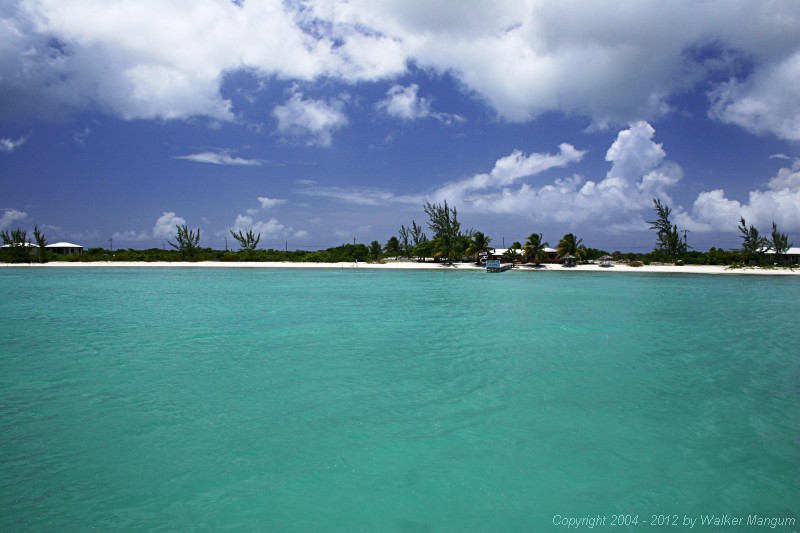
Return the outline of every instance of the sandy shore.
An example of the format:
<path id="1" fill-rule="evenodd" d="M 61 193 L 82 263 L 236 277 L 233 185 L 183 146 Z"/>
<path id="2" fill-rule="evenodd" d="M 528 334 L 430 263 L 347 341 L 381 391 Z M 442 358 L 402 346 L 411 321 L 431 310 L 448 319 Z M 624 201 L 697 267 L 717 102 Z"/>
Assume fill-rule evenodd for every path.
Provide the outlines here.
<path id="1" fill-rule="evenodd" d="M 0 263 L 0 267 L 69 268 L 125 267 L 130 268 L 289 268 L 368 269 L 425 269 L 479 271 L 485 270 L 471 263 L 457 263 L 451 266 L 431 262 L 421 263 L 410 261 L 388 261 L 379 264 L 359 262 L 326 263 L 278 262 L 233 263 L 229 262 L 53 262 L 42 264 L 19 265 Z M 800 276 L 800 268 L 786 269 L 741 268 L 733 269 L 723 266 L 673 266 L 651 265 L 639 267 L 631 267 L 624 264 L 617 264 L 611 267 L 601 267 L 597 265 L 582 265 L 566 268 L 559 265 L 549 264 L 538 267 L 528 266 L 518 266 L 509 271 L 512 275 L 520 273 L 555 272 L 641 273 L 697 274 L 743 275 L 761 275 Z"/>

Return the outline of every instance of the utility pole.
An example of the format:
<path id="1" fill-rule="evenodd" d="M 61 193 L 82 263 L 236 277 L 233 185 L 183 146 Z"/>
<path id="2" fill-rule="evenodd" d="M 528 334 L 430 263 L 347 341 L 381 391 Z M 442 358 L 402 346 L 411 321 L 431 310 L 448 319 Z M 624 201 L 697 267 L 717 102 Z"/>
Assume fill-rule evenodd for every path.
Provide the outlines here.
<path id="1" fill-rule="evenodd" d="M 109 238 L 109 243 L 110 251 L 113 252 L 113 238 Z"/>
<path id="2" fill-rule="evenodd" d="M 687 250 L 688 250 L 687 238 L 687 234 L 690 230 L 683 229 L 685 230 L 680 230 L 683 232 L 684 236 L 684 245 Z"/>
<path id="3" fill-rule="evenodd" d="M 225 238 L 225 250 L 227 253 L 228 249 L 228 241 L 227 236 L 223 237 Z"/>
<path id="4" fill-rule="evenodd" d="M 288 252 L 288 241 L 285 241 L 285 252 L 289 253 Z"/>

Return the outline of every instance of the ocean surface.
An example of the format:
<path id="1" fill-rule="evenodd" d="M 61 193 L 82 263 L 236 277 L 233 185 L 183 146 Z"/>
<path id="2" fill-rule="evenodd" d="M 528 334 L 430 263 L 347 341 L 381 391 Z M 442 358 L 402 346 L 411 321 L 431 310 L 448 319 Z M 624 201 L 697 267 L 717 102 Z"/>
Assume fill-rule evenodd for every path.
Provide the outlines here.
<path id="1" fill-rule="evenodd" d="M 2 531 L 450 531 L 565 531 L 568 518 L 607 517 L 595 530 L 652 530 L 655 517 L 745 516 L 800 518 L 800 279 L 787 277 L 586 273 L 291 269 L 70 269 L 0 269 L 0 525 Z M 638 517 L 629 527 L 611 527 L 612 516 Z M 797 531 L 795 526 L 757 529 Z M 698 525 L 693 530 L 730 530 Z"/>

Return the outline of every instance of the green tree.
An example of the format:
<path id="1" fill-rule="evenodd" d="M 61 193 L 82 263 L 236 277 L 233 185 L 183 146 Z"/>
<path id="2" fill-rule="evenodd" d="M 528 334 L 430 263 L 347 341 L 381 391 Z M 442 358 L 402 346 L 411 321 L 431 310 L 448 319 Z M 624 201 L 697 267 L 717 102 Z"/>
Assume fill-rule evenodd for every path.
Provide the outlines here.
<path id="1" fill-rule="evenodd" d="M 557 253 L 559 257 L 565 257 L 570 255 L 576 258 L 576 260 L 582 260 L 584 248 L 582 244 L 582 239 L 576 238 L 575 234 L 569 233 L 564 235 L 557 245 Z"/>
<path id="2" fill-rule="evenodd" d="M 433 257 L 434 253 L 434 242 L 426 239 L 413 247 L 413 252 L 416 257 L 424 262 L 427 257 Z"/>
<path id="3" fill-rule="evenodd" d="M 27 236 L 27 231 L 19 228 L 9 231 L 4 229 L 0 234 L 4 245 L 8 247 L 6 249 L 10 261 L 17 263 L 30 262 L 31 254 L 30 252 L 31 244 Z"/>
<path id="4" fill-rule="evenodd" d="M 528 261 L 533 260 L 536 266 L 538 266 L 542 260 L 547 258 L 547 254 L 545 248 L 549 246 L 549 243 L 543 241 L 543 235 L 540 233 L 531 233 L 528 237 L 524 247 L 525 256 Z"/>
<path id="5" fill-rule="evenodd" d="M 386 244 L 384 249 L 386 253 L 395 257 L 396 260 L 400 253 L 400 246 L 401 248 L 400 242 L 397 237 L 392 236 L 394 237 L 390 237 Z"/>
<path id="6" fill-rule="evenodd" d="M 417 225 L 415 221 L 412 220 L 411 236 L 413 244 L 415 247 L 421 243 L 428 241 L 428 239 L 424 232 L 422 227 Z"/>
<path id="7" fill-rule="evenodd" d="M 410 230 L 403 225 L 402 224 L 399 233 L 400 238 L 399 241 L 400 252 L 404 257 L 409 258 L 411 254 L 411 245 L 410 236 L 411 238 Z"/>
<path id="8" fill-rule="evenodd" d="M 488 251 L 491 238 L 479 231 L 470 234 L 469 244 L 465 252 L 468 255 L 474 257 L 476 265 L 480 263 L 480 254 L 483 252 Z"/>
<path id="9" fill-rule="evenodd" d="M 185 225 L 180 226 L 176 225 L 177 230 L 176 239 L 177 243 L 175 243 L 168 241 L 169 245 L 176 249 L 180 254 L 182 258 L 191 260 L 195 257 L 199 249 L 200 231 L 200 227 L 195 230 L 191 230 Z"/>
<path id="10" fill-rule="evenodd" d="M 382 247 L 378 241 L 372 241 L 369 247 L 369 253 L 372 258 L 376 262 L 380 260 L 382 252 Z"/>
<path id="11" fill-rule="evenodd" d="M 778 261 L 782 260 L 787 251 L 791 248 L 793 244 L 789 242 L 788 235 L 783 233 L 779 232 L 776 224 L 773 220 L 772 227 L 771 238 L 770 243 L 772 248 L 776 255 L 776 260 Z"/>
<path id="12" fill-rule="evenodd" d="M 514 262 L 520 259 L 519 251 L 523 248 L 520 242 L 514 241 L 511 245 L 506 251 L 503 255 L 513 263 Z"/>
<path id="13" fill-rule="evenodd" d="M 741 250 L 744 257 L 749 260 L 756 260 L 761 262 L 764 252 L 768 245 L 768 240 L 759 234 L 758 230 L 752 225 L 748 226 L 744 218 L 740 215 L 740 223 L 738 227 L 741 234 L 742 244 Z"/>
<path id="14" fill-rule="evenodd" d="M 448 263 L 452 263 L 458 254 L 459 243 L 458 240 L 461 235 L 460 224 L 457 219 L 457 211 L 455 207 L 451 209 L 446 201 L 442 204 L 432 204 L 427 201 L 423 209 L 429 217 L 428 227 L 434 232 L 435 256 L 443 258 Z"/>
<path id="15" fill-rule="evenodd" d="M 248 261 L 254 261 L 256 257 L 256 249 L 261 237 L 260 233 L 256 236 L 251 228 L 246 234 L 240 229 L 238 233 L 236 233 L 232 230 L 229 231 L 233 237 L 240 245 L 240 251 L 244 252 Z M 199 237 L 199 228 L 198 230 L 198 239 Z"/>
<path id="16" fill-rule="evenodd" d="M 38 226 L 35 226 L 33 234 L 38 248 L 38 255 L 40 263 L 47 263 L 47 251 L 46 247 L 48 243 L 43 232 L 39 230 Z"/>
<path id="17" fill-rule="evenodd" d="M 685 254 L 686 250 L 685 243 L 681 242 L 677 226 L 672 224 L 669 217 L 672 211 L 670 207 L 662 204 L 659 198 L 653 198 L 654 208 L 657 214 L 657 220 L 647 222 L 651 225 L 650 229 L 656 229 L 657 237 L 656 251 L 660 252 L 665 255 L 675 258 L 680 255 Z"/>
<path id="18" fill-rule="evenodd" d="M 454 259 L 461 260 L 467 256 L 467 251 L 470 245 L 472 233 L 471 229 L 469 233 L 461 233 L 456 239 L 455 247 L 454 252 Z"/>
<path id="19" fill-rule="evenodd" d="M 588 247 L 583 247 L 582 252 L 582 259 L 585 261 L 589 261 L 596 260 L 603 256 L 610 255 L 614 257 L 620 256 L 620 252 L 615 252 L 612 254 L 604 250 Z"/>

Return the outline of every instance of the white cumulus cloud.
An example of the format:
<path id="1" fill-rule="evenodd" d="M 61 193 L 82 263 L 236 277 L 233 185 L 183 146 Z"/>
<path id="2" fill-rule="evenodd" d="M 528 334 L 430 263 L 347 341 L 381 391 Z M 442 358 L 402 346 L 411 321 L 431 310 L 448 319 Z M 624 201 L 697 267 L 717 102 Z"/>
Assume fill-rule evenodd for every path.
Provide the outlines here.
<path id="1" fill-rule="evenodd" d="M 419 85 L 412 84 L 406 87 L 399 85 L 394 85 L 388 90 L 384 99 L 379 102 L 376 106 L 379 110 L 382 110 L 390 116 L 406 120 L 414 120 L 420 118 L 424 118 L 430 116 L 430 104 L 429 100 L 418 96 Z"/>
<path id="2" fill-rule="evenodd" d="M 794 160 L 791 167 L 781 168 L 768 184 L 768 190 L 757 190 L 749 192 L 747 202 L 726 198 L 724 190 L 718 189 L 700 193 L 695 200 L 689 213 L 682 213 L 677 220 L 688 229 L 699 231 L 736 231 L 740 217 L 764 231 L 775 222 L 782 231 L 796 232 L 800 231 L 800 160 Z"/>
<path id="3" fill-rule="evenodd" d="M 202 0 L 124 0 L 113 2 L 98 0 L 8 0 L 0 17 L 0 46 L 10 52 L 0 57 L 3 114 L 37 114 L 41 118 L 89 108 L 125 118 L 181 119 L 199 115 L 229 122 L 236 119 L 232 104 L 220 91 L 226 74 L 243 68 L 263 79 L 276 78 L 303 82 L 326 78 L 350 83 L 398 79 L 412 64 L 430 72 L 451 75 L 469 94 L 474 94 L 507 120 L 525 121 L 552 110 L 589 117 L 597 127 L 671 113 L 670 96 L 730 73 L 731 81 L 711 91 L 710 115 L 758 133 L 769 132 L 786 139 L 798 139 L 798 95 L 787 88 L 798 86 L 800 8 L 794 0 L 714 2 L 691 4 L 653 0 L 626 2 L 567 0 L 501 0 L 471 4 L 468 9 L 454 0 L 435 2 L 375 2 L 371 0 L 310 0 L 306 2 Z M 736 71 L 736 61 L 748 57 L 753 67 L 744 74 Z"/>
<path id="4" fill-rule="evenodd" d="M 285 203 L 289 202 L 285 199 L 270 198 L 265 196 L 263 197 L 259 197 L 257 198 L 260 204 L 262 209 L 267 209 L 281 205 L 287 204 Z"/>
<path id="5" fill-rule="evenodd" d="M 796 89 L 800 84 L 800 51 L 781 62 L 758 69 L 752 76 L 742 81 L 734 79 L 715 88 L 709 95 L 712 105 L 709 112 L 710 116 L 723 122 L 735 124 L 757 134 L 772 133 L 781 138 L 793 141 L 800 141 L 800 91 Z"/>
<path id="6" fill-rule="evenodd" d="M 786 190 L 796 192 L 800 190 L 800 159 L 796 159 L 792 161 L 792 166 L 780 169 L 775 177 L 771 179 L 767 186 L 773 191 Z"/>
<path id="7" fill-rule="evenodd" d="M 463 213 L 500 214 L 530 218 L 550 222 L 567 223 L 601 220 L 620 228 L 635 227 L 646 230 L 646 223 L 642 221 L 641 212 L 652 208 L 652 200 L 655 195 L 669 202 L 668 189 L 678 184 L 682 177 L 681 166 L 667 159 L 662 145 L 654 141 L 655 130 L 648 122 L 639 121 L 620 131 L 605 156 L 611 167 L 604 179 L 590 180 L 577 173 L 545 181 L 540 175 L 554 169 L 565 168 L 582 160 L 587 152 L 563 142 L 556 153 L 533 153 L 528 155 L 518 150 L 498 159 L 488 172 L 477 173 L 465 179 L 445 183 L 425 193 L 401 195 L 385 189 L 364 187 L 323 187 L 311 184 L 295 191 L 299 194 L 329 198 L 348 203 L 369 206 L 379 206 L 393 204 L 421 205 L 426 201 L 439 202 L 446 201 Z"/>
<path id="8" fill-rule="evenodd" d="M 436 2 L 374 2 L 370 0 L 352 0 L 345 2 L 314 2 L 310 4 L 319 16 L 343 26 L 368 27 L 402 42 L 408 58 L 424 69 L 451 74 L 469 91 L 488 103 L 504 119 L 523 122 L 551 110 L 590 117 L 596 126 L 658 117 L 671 111 L 670 96 L 728 74 L 735 77 L 738 59 L 746 57 L 754 63 L 744 91 L 724 102 L 734 104 L 749 93 L 760 100 L 773 99 L 782 93 L 781 111 L 758 125 L 759 131 L 780 131 L 791 127 L 789 119 L 778 123 L 779 116 L 794 116 L 798 108 L 796 97 L 784 88 L 797 85 L 793 65 L 785 59 L 800 51 L 800 8 L 795 1 L 760 2 L 756 0 L 727 3 L 704 2 L 687 7 L 686 3 L 649 0 L 626 2 L 567 0 L 555 2 L 544 0 L 501 0 L 471 4 L 468 10 L 455 0 Z M 744 110 L 738 122 L 762 120 Z M 731 121 L 737 110 L 730 108 Z"/>
<path id="9" fill-rule="evenodd" d="M 800 59 L 800 8 L 794 0 L 742 0 L 692 3 L 651 0 L 628 2 L 569 0 L 498 0 L 465 5 L 457 1 L 310 0 L 306 1 L 152 0 L 7 0 L 0 15 L 0 48 L 9 52 L 0 56 L 0 91 L 4 102 L 0 114 L 58 118 L 68 112 L 90 109 L 125 118 L 183 119 L 199 115 L 225 121 L 236 121 L 236 110 L 220 90 L 227 73 L 244 69 L 262 80 L 276 79 L 305 82 L 327 79 L 352 84 L 385 80 L 395 83 L 412 66 L 435 74 L 451 76 L 466 93 L 476 96 L 507 121 L 527 121 L 549 110 L 588 117 L 596 127 L 672 113 L 671 96 L 728 77 L 730 81 L 711 90 L 709 112 L 714 118 L 760 133 L 772 133 L 784 139 L 798 140 L 798 74 Z M 329 142 L 329 136 L 286 116 L 283 125 L 300 123 L 320 143 Z M 417 107 L 396 107 L 396 113 L 424 113 L 424 102 Z M 736 69 L 743 57 L 751 64 L 744 72 Z"/>
<path id="10" fill-rule="evenodd" d="M 13 224 L 27 219 L 28 215 L 26 212 L 13 209 L 6 209 L 0 219 L 0 229 L 6 229 L 13 225 Z"/>
<path id="11" fill-rule="evenodd" d="M 581 160 L 586 153 L 566 143 L 560 145 L 558 154 L 537 153 L 526 155 L 517 149 L 509 155 L 498 159 L 490 172 L 477 174 L 467 179 L 451 182 L 437 188 L 427 195 L 435 201 L 447 201 L 453 205 L 464 206 L 465 209 L 477 209 L 500 213 L 509 212 L 517 202 L 514 198 L 516 194 L 531 190 L 527 184 L 511 189 L 520 179 L 534 176 L 550 169 L 564 167 Z"/>
<path id="12" fill-rule="evenodd" d="M 405 87 L 401 85 L 394 85 L 386 92 L 386 97 L 378 102 L 375 107 L 392 117 L 408 121 L 429 118 L 433 118 L 446 125 L 464 121 L 463 117 L 453 114 L 431 111 L 431 100 L 419 96 L 419 87 L 416 83 Z"/>
<path id="13" fill-rule="evenodd" d="M 252 215 L 246 214 L 238 214 L 231 229 L 235 232 L 241 231 L 246 233 L 251 230 L 257 235 L 260 234 L 262 238 L 262 242 L 272 239 L 295 238 L 303 238 L 309 234 L 304 230 L 297 230 L 280 222 L 274 216 L 266 220 L 256 220 Z"/>
<path id="14" fill-rule="evenodd" d="M 294 92 L 287 102 L 274 108 L 273 115 L 278 120 L 278 131 L 283 135 L 303 140 L 309 145 L 317 145 L 326 147 L 331 145 L 333 133 L 347 125 L 349 121 L 343 111 L 343 101 L 334 99 L 327 101 L 322 100 L 304 99 L 302 93 Z"/>
<path id="15" fill-rule="evenodd" d="M 174 212 L 164 212 L 157 220 L 154 225 L 152 231 L 152 236 L 155 238 L 171 238 L 175 236 L 177 231 L 176 227 L 179 226 L 186 225 L 185 219 L 176 215 Z"/>
<path id="16" fill-rule="evenodd" d="M 0 138 L 0 152 L 6 153 L 10 153 L 19 148 L 26 143 L 30 135 L 23 136 L 16 139 L 6 138 Z"/>

